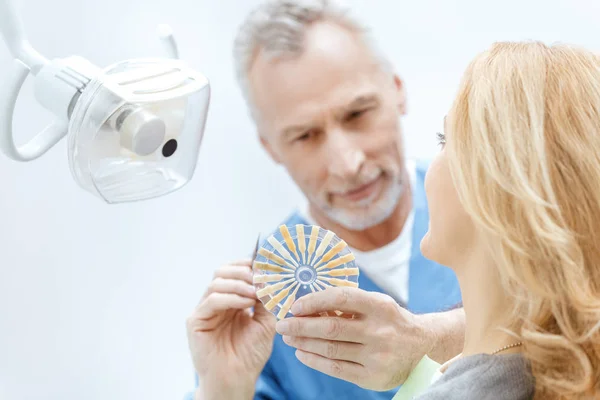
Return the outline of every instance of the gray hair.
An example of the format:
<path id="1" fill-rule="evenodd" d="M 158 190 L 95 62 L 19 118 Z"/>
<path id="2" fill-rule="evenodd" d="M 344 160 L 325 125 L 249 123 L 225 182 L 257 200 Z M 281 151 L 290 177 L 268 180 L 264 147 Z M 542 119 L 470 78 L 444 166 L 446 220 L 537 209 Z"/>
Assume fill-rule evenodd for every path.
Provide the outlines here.
<path id="1" fill-rule="evenodd" d="M 234 41 L 234 58 L 236 75 L 243 95 L 250 109 L 251 115 L 256 119 L 256 114 L 251 100 L 248 74 L 258 50 L 262 48 L 269 56 L 278 57 L 293 57 L 302 54 L 305 33 L 312 23 L 327 20 L 333 21 L 361 35 L 374 54 L 381 61 L 383 69 L 391 71 L 391 64 L 378 48 L 367 27 L 360 23 L 358 19 L 351 15 L 351 7 L 338 0 L 267 0 L 251 12 L 242 24 Z"/>

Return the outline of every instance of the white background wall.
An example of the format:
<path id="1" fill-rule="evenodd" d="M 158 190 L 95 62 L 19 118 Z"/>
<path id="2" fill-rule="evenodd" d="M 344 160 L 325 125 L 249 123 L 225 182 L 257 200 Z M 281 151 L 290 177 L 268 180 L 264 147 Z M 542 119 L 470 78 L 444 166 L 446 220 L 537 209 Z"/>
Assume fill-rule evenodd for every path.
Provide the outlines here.
<path id="1" fill-rule="evenodd" d="M 48 57 L 79 54 L 102 66 L 127 58 L 161 54 L 155 32 L 156 23 L 167 22 L 175 29 L 182 57 L 209 77 L 214 90 L 205 137 L 195 178 L 186 188 L 170 196 L 138 204 L 108 206 L 78 188 L 69 173 L 65 141 L 36 162 L 21 164 L 0 158 L 0 399 L 38 400 L 179 399 L 193 387 L 193 373 L 187 350 L 184 322 L 219 264 L 250 252 L 257 232 L 274 228 L 302 198 L 283 171 L 271 163 L 259 147 L 234 79 L 230 54 L 235 28 L 256 1 L 242 0 L 21 0 L 19 6 L 32 43 Z M 409 156 L 431 157 L 435 152 L 435 134 L 451 101 L 461 73 L 472 56 L 497 40 L 530 39 L 572 42 L 600 51 L 600 2 L 596 0 L 460 0 L 378 1 L 354 0 L 405 79 L 409 93 L 409 116 L 404 120 Z M 30 137 L 49 122 L 49 115 L 34 103 L 30 80 L 19 100 L 14 127 L 20 140 Z M 0 91 L 11 60 L 6 47 L 0 46 Z M 263 203 L 264 198 L 277 199 L 276 207 Z"/>

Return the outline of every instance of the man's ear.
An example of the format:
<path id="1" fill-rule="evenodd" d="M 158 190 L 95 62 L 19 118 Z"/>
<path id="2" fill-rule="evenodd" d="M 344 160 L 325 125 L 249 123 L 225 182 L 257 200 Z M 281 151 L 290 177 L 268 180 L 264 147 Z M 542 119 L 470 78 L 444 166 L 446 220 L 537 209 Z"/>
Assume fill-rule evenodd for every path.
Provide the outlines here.
<path id="1" fill-rule="evenodd" d="M 407 115 L 407 100 L 406 91 L 402 79 L 398 75 L 394 75 L 394 82 L 396 90 L 396 101 L 398 109 L 401 115 Z"/>
<path id="2" fill-rule="evenodd" d="M 281 162 L 275 151 L 273 149 L 269 141 L 265 138 L 263 134 L 259 134 L 259 136 L 260 142 L 262 146 L 269 155 L 272 160 L 277 164 L 280 164 Z"/>

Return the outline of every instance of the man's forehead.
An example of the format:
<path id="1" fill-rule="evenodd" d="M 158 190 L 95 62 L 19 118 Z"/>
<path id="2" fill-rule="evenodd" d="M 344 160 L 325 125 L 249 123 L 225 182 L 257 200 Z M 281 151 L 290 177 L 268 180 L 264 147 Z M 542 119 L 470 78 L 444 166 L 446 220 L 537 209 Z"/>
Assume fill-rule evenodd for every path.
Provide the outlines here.
<path id="1" fill-rule="evenodd" d="M 353 81 L 359 84 L 377 79 L 381 72 L 374 62 L 369 63 L 368 60 L 362 60 L 358 57 L 354 58 L 344 58 L 334 55 L 322 55 L 313 57 L 277 58 L 268 59 L 264 57 L 257 59 L 250 74 L 252 87 L 259 92 L 275 93 L 279 92 L 291 94 L 309 92 L 313 89 L 317 92 L 321 92 L 323 88 L 340 88 L 344 86 L 351 87 L 356 86 Z"/>
<path id="2" fill-rule="evenodd" d="M 303 53 L 289 57 L 273 57 L 263 50 L 258 52 L 250 72 L 250 82 L 256 106 L 272 130 L 282 131 L 291 127 L 312 123 L 320 114 L 333 111 L 340 112 L 347 108 L 363 102 L 371 101 L 377 91 L 381 91 L 381 65 L 378 60 L 358 38 L 356 34 L 338 26 L 324 24 L 320 27 L 316 26 L 307 32 Z"/>
<path id="3" fill-rule="evenodd" d="M 331 23 L 322 22 L 315 24 L 307 29 L 301 48 L 297 54 L 292 53 L 286 54 L 272 53 L 264 48 L 258 49 L 249 72 L 250 78 L 259 91 L 263 89 L 271 91 L 279 87 L 287 91 L 290 87 L 310 85 L 314 86 L 325 85 L 329 82 L 346 79 L 356 79 L 356 74 L 377 74 L 380 68 L 379 61 L 359 35 L 341 26 Z"/>
<path id="4" fill-rule="evenodd" d="M 381 96 L 377 91 L 364 88 L 364 90 L 357 90 L 342 97 L 333 93 L 330 97 L 329 101 L 312 101 L 308 100 L 291 107 L 287 110 L 283 110 L 275 116 L 273 120 L 275 129 L 283 132 L 288 131 L 300 130 L 308 126 L 319 124 L 323 118 L 334 116 L 339 118 L 343 118 L 344 114 L 350 112 L 354 111 L 362 107 L 378 104 L 381 100 Z"/>

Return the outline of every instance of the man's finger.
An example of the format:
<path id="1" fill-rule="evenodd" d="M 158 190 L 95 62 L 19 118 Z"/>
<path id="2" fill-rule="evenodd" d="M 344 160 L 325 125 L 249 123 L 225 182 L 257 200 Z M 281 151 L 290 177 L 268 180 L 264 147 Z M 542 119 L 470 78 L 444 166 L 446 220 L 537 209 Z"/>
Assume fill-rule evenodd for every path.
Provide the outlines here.
<path id="1" fill-rule="evenodd" d="M 214 278 L 233 279 L 241 280 L 249 284 L 253 284 L 253 275 L 252 270 L 250 264 L 244 265 L 236 264 L 238 265 L 228 265 L 221 267 L 214 272 Z"/>
<path id="2" fill-rule="evenodd" d="M 232 309 L 245 309 L 251 307 L 255 304 L 256 300 L 251 298 L 241 296 L 237 294 L 227 293 L 215 293 L 217 292 L 209 294 L 206 299 L 199 304 L 195 313 L 195 318 L 206 320 L 216 316 L 218 313 Z"/>
<path id="3" fill-rule="evenodd" d="M 257 299 L 256 294 L 255 287 L 247 282 L 241 280 L 220 278 L 217 278 L 211 282 L 207 290 L 205 297 L 213 293 L 230 293 L 237 294 L 244 297 L 248 297 L 253 299 Z"/>
<path id="4" fill-rule="evenodd" d="M 365 376 L 367 373 L 364 367 L 358 364 L 352 362 L 335 360 L 331 360 L 316 354 L 305 352 L 297 349 L 296 354 L 297 359 L 305 365 L 313 369 L 334 377 L 348 381 L 353 383 L 357 383 L 361 376 Z"/>
<path id="5" fill-rule="evenodd" d="M 371 312 L 374 301 L 381 294 L 374 292 L 369 292 L 356 288 L 350 288 L 346 287 L 342 288 L 333 287 L 322 291 L 308 294 L 297 300 L 292 307 L 291 312 L 296 316 L 302 316 L 330 311 L 340 311 L 351 314 L 367 314 Z"/>
<path id="6" fill-rule="evenodd" d="M 330 340 L 351 342 L 356 343 L 363 343 L 367 336 L 363 321 L 359 320 L 336 317 L 292 317 L 277 322 L 276 329 L 279 334 L 288 336 Z"/>
<path id="7" fill-rule="evenodd" d="M 250 258 L 242 258 L 244 259 L 239 259 L 229 263 L 228 265 L 232 265 L 247 266 L 249 267 L 253 265 L 252 264 L 253 260 Z"/>
<path id="8" fill-rule="evenodd" d="M 355 343 L 317 339 L 287 336 L 283 336 L 283 341 L 290 346 L 308 353 L 316 354 L 331 360 L 346 361 L 350 361 L 362 365 L 361 361 L 365 357 L 361 354 L 365 347 L 364 345 Z"/>

